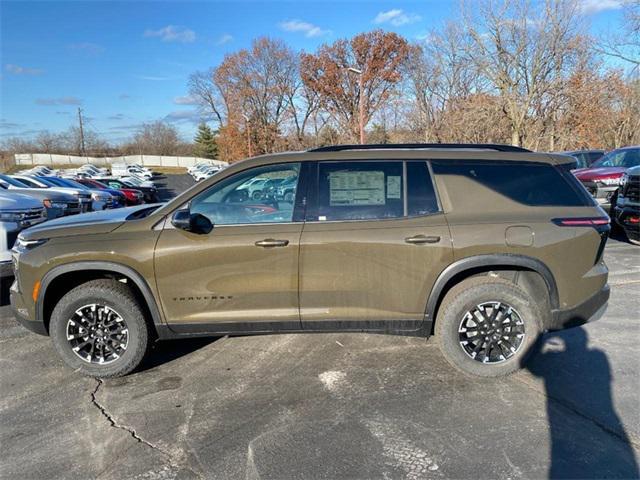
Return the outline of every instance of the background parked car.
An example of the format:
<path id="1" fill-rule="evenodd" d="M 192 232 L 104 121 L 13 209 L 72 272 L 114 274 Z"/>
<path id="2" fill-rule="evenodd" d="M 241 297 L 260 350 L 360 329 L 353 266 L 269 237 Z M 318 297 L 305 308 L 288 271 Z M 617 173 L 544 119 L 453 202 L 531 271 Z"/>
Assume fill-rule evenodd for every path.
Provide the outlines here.
<path id="1" fill-rule="evenodd" d="M 81 212 L 83 213 L 91 210 L 92 204 L 91 194 L 85 190 L 76 188 L 59 187 L 42 179 L 42 177 L 22 175 L 11 175 L 11 177 L 17 179 L 22 182 L 33 188 L 39 188 L 52 189 L 52 191 L 56 191 L 73 195 L 79 202 L 81 208 Z"/>
<path id="2" fill-rule="evenodd" d="M 157 189 L 158 188 L 140 185 L 133 185 L 130 183 L 120 179 L 114 178 L 96 178 L 95 180 L 111 188 L 119 189 L 124 192 L 127 190 L 136 190 L 142 193 L 143 197 L 141 202 L 151 203 L 155 203 L 159 201 L 158 198 Z"/>
<path id="3" fill-rule="evenodd" d="M 30 196 L 7 190 L 0 190 L 0 278 L 4 278 L 13 275 L 11 249 L 13 247 L 19 232 L 26 228 L 44 221 L 47 219 L 45 209 L 42 204 L 41 201 Z"/>
<path id="4" fill-rule="evenodd" d="M 618 190 L 612 198 L 612 209 L 610 214 L 612 221 L 624 230 L 628 239 L 634 243 L 640 244 L 640 166 L 628 169 L 622 177 L 620 186 Z"/>
<path id="5" fill-rule="evenodd" d="M 572 156 L 576 158 L 578 162 L 577 168 L 586 168 L 590 167 L 593 163 L 601 158 L 605 154 L 605 150 L 594 149 L 592 150 L 577 150 L 573 151 L 557 152 L 563 154 Z"/>
<path id="6" fill-rule="evenodd" d="M 4 190 L 11 191 L 15 190 L 17 193 L 29 196 L 40 201 L 42 206 L 46 208 L 47 218 L 52 219 L 68 215 L 72 215 L 81 213 L 80 205 L 77 199 L 73 195 L 48 189 L 31 188 L 18 180 L 4 175 L 0 175 L 0 188 Z"/>
<path id="7" fill-rule="evenodd" d="M 93 189 L 74 181 L 74 180 L 57 177 L 39 177 L 56 186 L 81 189 L 85 190 L 91 194 L 92 204 L 92 210 L 97 211 L 112 208 L 117 208 L 119 205 L 109 193 L 99 189 Z"/>
<path id="8" fill-rule="evenodd" d="M 128 200 L 127 196 L 125 192 L 117 189 L 111 188 L 95 180 L 87 178 L 75 178 L 74 181 L 87 187 L 95 189 L 100 189 L 105 191 L 109 193 L 117 202 L 119 206 L 125 206 L 128 204 L 127 200 Z M 131 190 L 130 194 L 132 200 L 140 197 L 134 193 L 136 192 L 141 194 L 141 192 Z"/>
<path id="9" fill-rule="evenodd" d="M 621 178 L 627 169 L 640 165 L 640 146 L 632 146 L 614 150 L 610 152 L 597 161 L 589 168 L 574 170 L 574 174 L 597 201 L 602 205 L 610 205 L 612 197 L 615 193 L 619 186 Z"/>

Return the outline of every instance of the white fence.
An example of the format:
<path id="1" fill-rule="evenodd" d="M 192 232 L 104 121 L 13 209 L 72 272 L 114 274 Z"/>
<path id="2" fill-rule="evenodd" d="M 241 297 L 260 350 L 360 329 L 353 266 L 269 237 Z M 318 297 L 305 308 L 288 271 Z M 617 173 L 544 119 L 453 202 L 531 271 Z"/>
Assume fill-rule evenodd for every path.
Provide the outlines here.
<path id="1" fill-rule="evenodd" d="M 95 157 L 37 153 L 35 154 L 15 154 L 15 161 L 16 165 L 64 165 L 66 164 L 70 166 L 81 165 L 88 163 L 98 165 L 106 165 L 115 163 L 138 164 L 146 166 L 167 167 L 188 167 L 200 162 L 207 162 L 215 165 L 224 166 L 228 166 L 227 162 L 196 157 L 170 156 L 142 155 L 134 155 L 111 157 Z"/>

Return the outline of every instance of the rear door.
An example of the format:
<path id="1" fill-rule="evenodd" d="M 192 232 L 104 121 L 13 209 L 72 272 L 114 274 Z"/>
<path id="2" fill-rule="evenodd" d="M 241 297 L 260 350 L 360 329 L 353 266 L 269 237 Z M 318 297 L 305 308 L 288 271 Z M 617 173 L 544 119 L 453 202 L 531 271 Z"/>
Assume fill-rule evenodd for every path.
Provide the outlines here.
<path id="1" fill-rule="evenodd" d="M 356 329 L 383 330 L 388 328 L 410 330 L 418 328 L 423 321 L 428 294 L 437 276 L 453 259 L 449 231 L 444 215 L 440 208 L 426 161 L 381 161 L 317 162 L 315 183 L 310 192 L 306 221 L 300 241 L 300 312 L 303 328 L 311 330 Z"/>

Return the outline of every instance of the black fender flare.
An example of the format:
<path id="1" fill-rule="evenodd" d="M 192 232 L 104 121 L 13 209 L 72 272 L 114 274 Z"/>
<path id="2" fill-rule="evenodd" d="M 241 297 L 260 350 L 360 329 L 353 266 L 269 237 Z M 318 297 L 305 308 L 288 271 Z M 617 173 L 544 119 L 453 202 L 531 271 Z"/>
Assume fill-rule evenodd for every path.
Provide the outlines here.
<path id="1" fill-rule="evenodd" d="M 434 317 L 441 298 L 442 293 L 445 287 L 452 278 L 461 273 L 478 268 L 491 267 L 519 267 L 534 271 L 541 275 L 548 287 L 551 309 L 555 310 L 559 308 L 559 300 L 557 286 L 555 279 L 550 269 L 541 261 L 535 258 L 522 255 L 510 254 L 491 254 L 466 257 L 457 261 L 450 265 L 442 271 L 436 280 L 431 290 L 427 303 L 425 314 L 425 318 L 434 321 Z"/>
<path id="2" fill-rule="evenodd" d="M 142 294 L 150 312 L 154 325 L 163 325 L 164 323 L 155 298 L 148 284 L 142 275 L 130 267 L 119 263 L 106 261 L 79 261 L 56 266 L 47 272 L 42 279 L 36 303 L 36 319 L 44 323 L 44 301 L 47 289 L 53 280 L 63 274 L 76 271 L 99 270 L 121 274 L 133 281 Z"/>

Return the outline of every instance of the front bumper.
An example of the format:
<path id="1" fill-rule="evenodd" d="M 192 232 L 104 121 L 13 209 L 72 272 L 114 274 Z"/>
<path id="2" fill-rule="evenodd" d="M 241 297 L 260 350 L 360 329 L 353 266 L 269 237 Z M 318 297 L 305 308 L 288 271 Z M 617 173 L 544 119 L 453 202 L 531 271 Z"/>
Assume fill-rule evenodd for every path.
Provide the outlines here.
<path id="1" fill-rule="evenodd" d="M 596 321 L 604 315 L 610 295 L 610 287 L 606 283 L 602 289 L 584 302 L 572 308 L 564 310 L 556 310 L 552 311 L 552 318 L 547 330 L 559 330 L 582 325 L 588 322 Z"/>
<path id="2" fill-rule="evenodd" d="M 640 206 L 633 206 L 628 206 L 622 207 L 616 206 L 614 211 L 615 215 L 615 221 L 624 229 L 625 233 L 630 240 L 640 241 L 640 224 L 637 219 L 640 219 Z"/>
<path id="3" fill-rule="evenodd" d="M 591 181 L 582 182 L 587 190 L 600 205 L 610 205 L 612 196 L 619 187 L 618 185 L 604 185 L 600 183 Z"/>
<path id="4" fill-rule="evenodd" d="M 0 263 L 0 278 L 5 278 L 13 276 L 13 270 L 12 261 L 3 261 L 1 262 Z"/>
<path id="5" fill-rule="evenodd" d="M 43 322 L 41 321 L 35 321 L 31 319 L 23 300 L 22 295 L 19 291 L 17 281 L 14 281 L 10 290 L 10 302 L 12 310 L 17 321 L 23 326 L 34 333 L 42 335 L 48 335 L 48 333 Z"/>

